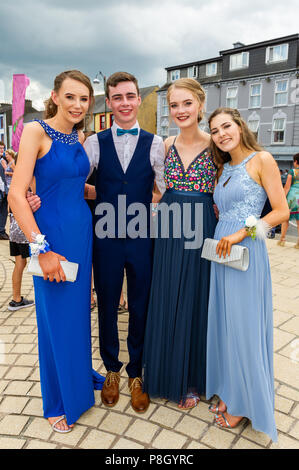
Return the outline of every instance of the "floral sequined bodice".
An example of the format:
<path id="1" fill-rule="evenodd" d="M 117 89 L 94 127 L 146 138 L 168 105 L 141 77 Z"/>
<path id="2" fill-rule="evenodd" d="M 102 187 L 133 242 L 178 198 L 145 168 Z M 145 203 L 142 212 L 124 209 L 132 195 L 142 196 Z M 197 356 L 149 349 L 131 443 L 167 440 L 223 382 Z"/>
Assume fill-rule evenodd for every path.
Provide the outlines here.
<path id="1" fill-rule="evenodd" d="M 167 189 L 172 189 L 180 191 L 193 191 L 213 193 L 215 185 L 217 170 L 212 158 L 209 147 L 207 148 L 200 153 L 190 164 L 186 170 L 185 170 L 175 145 L 173 144 L 169 149 L 165 161 L 164 177 Z"/>
<path id="2" fill-rule="evenodd" d="M 238 222 L 244 222 L 248 216 L 253 215 L 259 218 L 263 209 L 267 196 L 263 187 L 253 180 L 247 171 L 246 164 L 257 152 L 254 152 L 237 165 L 231 166 L 229 162 L 224 164 L 222 175 L 220 177 L 214 193 L 214 200 L 219 210 L 219 221 L 229 222 L 233 221 Z"/>

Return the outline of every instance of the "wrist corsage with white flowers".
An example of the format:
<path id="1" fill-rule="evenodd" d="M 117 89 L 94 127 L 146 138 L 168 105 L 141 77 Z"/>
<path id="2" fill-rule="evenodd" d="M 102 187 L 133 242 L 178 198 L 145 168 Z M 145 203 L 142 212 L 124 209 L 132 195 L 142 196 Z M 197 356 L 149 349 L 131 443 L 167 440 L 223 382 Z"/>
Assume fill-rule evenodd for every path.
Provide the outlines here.
<path id="1" fill-rule="evenodd" d="M 45 235 L 32 233 L 32 237 L 30 238 L 34 241 L 30 243 L 29 242 L 29 246 L 30 256 L 37 256 L 40 254 L 49 252 L 51 249 L 49 243 L 45 240 Z"/>
<path id="2" fill-rule="evenodd" d="M 252 216 L 247 217 L 245 221 L 245 229 L 247 233 L 254 241 L 256 237 L 257 238 L 262 239 L 266 239 L 268 234 L 271 229 L 271 226 L 266 222 L 262 219 L 258 219 L 254 216 L 250 215 Z"/>

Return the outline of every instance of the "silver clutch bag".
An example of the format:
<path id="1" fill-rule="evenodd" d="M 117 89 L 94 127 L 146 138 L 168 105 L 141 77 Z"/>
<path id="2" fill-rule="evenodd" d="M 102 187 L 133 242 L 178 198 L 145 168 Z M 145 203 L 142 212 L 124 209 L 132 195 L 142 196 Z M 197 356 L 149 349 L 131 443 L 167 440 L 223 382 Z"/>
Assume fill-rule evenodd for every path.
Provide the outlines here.
<path id="1" fill-rule="evenodd" d="M 66 276 L 66 280 L 72 282 L 76 281 L 79 264 L 67 261 L 60 261 L 61 265 L 62 268 Z M 27 273 L 37 276 L 42 276 L 43 278 L 43 273 L 39 263 L 38 258 L 37 256 L 32 256 L 29 261 L 28 266 Z"/>
<path id="2" fill-rule="evenodd" d="M 202 250 L 202 257 L 210 261 L 216 262 L 229 267 L 243 271 L 247 271 L 249 264 L 249 251 L 247 247 L 240 245 L 236 244 L 232 245 L 230 255 L 223 258 L 223 256 L 220 258 L 216 251 L 217 244 L 220 242 L 218 240 L 207 238 L 204 242 Z"/>

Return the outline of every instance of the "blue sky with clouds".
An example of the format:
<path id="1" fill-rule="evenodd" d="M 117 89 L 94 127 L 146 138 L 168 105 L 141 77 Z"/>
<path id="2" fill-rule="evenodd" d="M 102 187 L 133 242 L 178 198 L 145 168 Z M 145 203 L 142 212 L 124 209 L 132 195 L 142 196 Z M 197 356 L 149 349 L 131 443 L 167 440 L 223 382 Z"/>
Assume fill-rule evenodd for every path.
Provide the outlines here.
<path id="1" fill-rule="evenodd" d="M 285 2 L 278 0 L 252 0 L 246 3 L 239 0 L 108 0 L 13 0 L 0 0 L 1 33 L 0 74 L 0 100 L 11 101 L 11 82 L 13 73 L 26 73 L 32 82 L 26 94 L 39 107 L 50 92 L 54 77 L 63 70 L 77 68 L 93 78 L 99 70 L 108 75 L 119 70 L 126 70 L 136 75 L 141 86 L 162 85 L 166 79 L 165 67 L 218 56 L 219 51 L 230 48 L 234 42 L 240 41 L 248 44 L 291 34 L 298 33 L 299 4 L 297 0 L 289 0 Z M 101 86 L 95 85 L 96 94 L 101 91 Z"/>

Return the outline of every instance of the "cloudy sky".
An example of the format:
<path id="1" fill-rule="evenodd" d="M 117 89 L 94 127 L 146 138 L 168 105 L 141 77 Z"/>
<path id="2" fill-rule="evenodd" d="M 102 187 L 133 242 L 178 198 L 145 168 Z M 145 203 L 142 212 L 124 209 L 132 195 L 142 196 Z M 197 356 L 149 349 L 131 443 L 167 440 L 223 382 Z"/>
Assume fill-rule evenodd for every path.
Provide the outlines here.
<path id="1" fill-rule="evenodd" d="M 24 73 L 32 80 L 26 97 L 32 99 L 36 107 L 40 108 L 43 101 L 49 94 L 55 76 L 62 71 L 77 68 L 93 79 L 99 70 L 107 76 L 118 70 L 125 70 L 137 75 L 141 87 L 152 85 L 163 85 L 166 77 L 165 67 L 218 56 L 220 50 L 230 49 L 233 43 L 239 41 L 247 44 L 298 33 L 299 0 L 252 0 L 245 3 L 239 0 L 26 0 L 0 0 L 1 36 L 0 65 L 0 101 L 11 101 L 11 83 L 13 73 Z M 101 85 L 95 85 L 95 93 L 101 93 Z"/>

